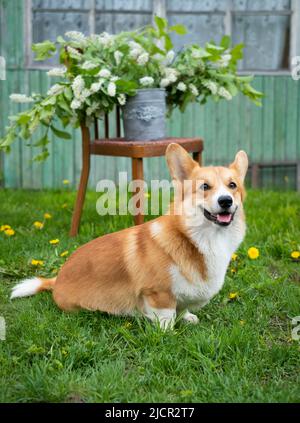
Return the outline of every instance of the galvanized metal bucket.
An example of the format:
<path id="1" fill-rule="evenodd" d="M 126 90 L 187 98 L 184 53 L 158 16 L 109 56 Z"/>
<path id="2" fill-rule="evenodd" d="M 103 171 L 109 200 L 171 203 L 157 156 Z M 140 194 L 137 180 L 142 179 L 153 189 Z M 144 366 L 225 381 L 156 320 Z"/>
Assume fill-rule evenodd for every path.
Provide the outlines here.
<path id="1" fill-rule="evenodd" d="M 166 94 L 165 89 L 155 88 L 148 89 L 140 89 L 135 96 L 129 98 L 122 110 L 124 129 L 125 140 L 152 140 L 161 139 L 166 137 Z"/>

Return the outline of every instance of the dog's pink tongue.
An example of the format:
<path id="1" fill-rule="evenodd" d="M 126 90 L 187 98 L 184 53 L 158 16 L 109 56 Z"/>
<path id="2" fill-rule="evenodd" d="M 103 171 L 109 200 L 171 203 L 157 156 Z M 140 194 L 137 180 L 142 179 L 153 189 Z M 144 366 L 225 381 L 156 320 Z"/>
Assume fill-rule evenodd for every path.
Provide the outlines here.
<path id="1" fill-rule="evenodd" d="M 223 223 L 227 223 L 231 221 L 231 214 L 229 213 L 227 214 L 219 214 L 217 215 L 217 219 L 218 221 Z"/>

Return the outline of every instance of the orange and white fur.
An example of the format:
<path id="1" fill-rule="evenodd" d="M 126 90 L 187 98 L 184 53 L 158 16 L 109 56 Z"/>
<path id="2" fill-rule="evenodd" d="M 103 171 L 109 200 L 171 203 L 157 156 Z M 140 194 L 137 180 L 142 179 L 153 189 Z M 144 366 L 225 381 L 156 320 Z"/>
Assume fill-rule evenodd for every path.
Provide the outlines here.
<path id="1" fill-rule="evenodd" d="M 232 254 L 243 240 L 246 228 L 242 203 L 245 196 L 243 184 L 248 165 L 247 154 L 242 151 L 238 152 L 233 163 L 228 167 L 200 167 L 183 148 L 176 144 L 170 144 L 167 150 L 166 157 L 172 178 L 182 187 L 184 180 L 191 180 L 193 188 L 188 192 L 183 191 L 176 205 L 171 205 L 167 214 L 142 225 L 133 227 L 92 240 L 75 251 L 62 267 L 56 278 L 50 279 L 39 278 L 27 279 L 14 287 L 11 296 L 13 298 L 32 295 L 44 290 L 52 290 L 54 301 L 63 310 L 69 311 L 79 309 L 97 310 L 116 315 L 131 315 L 138 311 L 151 320 L 158 321 L 162 328 L 172 327 L 179 312 L 186 321 L 197 323 L 199 318 L 188 310 L 198 310 L 210 301 L 222 288 L 226 271 Z M 194 200 L 200 191 L 200 200 L 190 207 L 185 207 L 187 200 Z M 181 215 L 175 212 L 179 203 L 183 211 Z M 203 181 L 198 187 L 196 181 Z"/>

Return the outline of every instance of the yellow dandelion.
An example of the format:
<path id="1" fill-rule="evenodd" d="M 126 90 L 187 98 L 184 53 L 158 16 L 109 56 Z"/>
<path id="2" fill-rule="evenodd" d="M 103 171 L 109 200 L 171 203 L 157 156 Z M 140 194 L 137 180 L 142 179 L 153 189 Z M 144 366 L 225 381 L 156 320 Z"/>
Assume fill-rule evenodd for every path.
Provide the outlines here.
<path id="1" fill-rule="evenodd" d="M 231 299 L 236 299 L 238 296 L 238 292 L 233 292 L 229 293 L 229 294 L 228 298 Z"/>
<path id="2" fill-rule="evenodd" d="M 236 269 L 234 268 L 232 268 L 230 269 L 231 273 L 236 273 Z"/>
<path id="3" fill-rule="evenodd" d="M 253 260 L 258 258 L 259 256 L 259 251 L 258 249 L 254 247 L 250 247 L 248 250 L 248 257 Z"/>
<path id="4" fill-rule="evenodd" d="M 44 226 L 44 225 L 43 223 L 39 221 L 35 221 L 33 224 L 33 226 L 37 229 L 41 230 Z"/>
<path id="5" fill-rule="evenodd" d="M 44 262 L 45 261 L 33 259 L 32 258 L 31 263 L 33 266 L 43 266 Z"/>
<path id="6" fill-rule="evenodd" d="M 1 225 L 0 230 L 2 232 L 6 230 L 11 229 L 11 226 L 9 225 L 4 224 L 6 225 Z"/>
<path id="7" fill-rule="evenodd" d="M 233 253 L 231 257 L 232 262 L 233 261 L 236 261 L 238 257 L 238 255 L 234 253 Z"/>
<path id="8" fill-rule="evenodd" d="M 48 213 L 45 213 L 44 216 L 45 219 L 51 219 L 52 217 L 52 215 Z"/>
<path id="9" fill-rule="evenodd" d="M 132 323 L 130 322 L 125 322 L 123 326 L 124 328 L 128 328 L 132 327 Z"/>
<path id="10" fill-rule="evenodd" d="M 5 230 L 4 231 L 5 235 L 9 236 L 9 237 L 14 235 L 15 233 L 16 232 L 12 229 L 7 229 Z"/>
<path id="11" fill-rule="evenodd" d="M 65 185 L 69 185 L 70 183 L 71 182 L 67 179 L 65 179 L 61 182 Z"/>
<path id="12" fill-rule="evenodd" d="M 193 395 L 193 391 L 191 390 L 183 390 L 181 391 L 180 392 L 181 396 L 186 397 Z"/>
<path id="13" fill-rule="evenodd" d="M 56 245 L 60 242 L 59 239 L 52 239 L 54 240 L 50 240 L 49 243 L 52 245 Z"/>
<path id="14" fill-rule="evenodd" d="M 65 251 L 60 254 L 60 257 L 64 257 L 68 255 L 69 254 L 69 250 L 68 252 L 67 250 Z"/>
<path id="15" fill-rule="evenodd" d="M 291 257 L 294 259 L 296 259 L 300 258 L 300 251 L 294 251 L 291 253 Z"/>

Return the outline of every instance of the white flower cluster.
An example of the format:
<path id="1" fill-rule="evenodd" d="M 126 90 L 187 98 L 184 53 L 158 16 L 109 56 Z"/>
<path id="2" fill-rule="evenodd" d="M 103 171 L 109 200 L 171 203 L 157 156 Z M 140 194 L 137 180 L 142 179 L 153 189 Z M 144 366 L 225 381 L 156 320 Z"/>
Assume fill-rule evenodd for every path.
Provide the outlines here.
<path id="1" fill-rule="evenodd" d="M 232 56 L 230 55 L 232 54 L 224 54 L 222 55 L 220 60 L 216 62 L 219 67 L 223 68 L 228 66 Z"/>
<path id="2" fill-rule="evenodd" d="M 224 98 L 229 101 L 232 99 L 232 95 L 231 94 L 228 90 L 223 87 L 220 87 L 218 91 L 218 94 L 219 96 Z"/>
<path id="3" fill-rule="evenodd" d="M 111 76 L 111 72 L 107 69 L 101 69 L 97 75 L 98 76 L 102 78 L 109 78 Z"/>
<path id="4" fill-rule="evenodd" d="M 59 84 L 56 84 L 54 85 L 48 90 L 47 95 L 50 96 L 56 96 L 60 94 L 64 91 L 64 86 Z"/>
<path id="5" fill-rule="evenodd" d="M 181 82 L 179 82 L 177 86 L 177 90 L 184 92 L 186 91 L 186 87 L 187 88 L 185 83 Z"/>
<path id="6" fill-rule="evenodd" d="M 103 47 L 110 47 L 113 45 L 115 36 L 105 32 L 104 32 L 99 35 L 100 34 L 92 34 L 90 37 L 91 40 L 95 43 Z"/>
<path id="7" fill-rule="evenodd" d="M 10 95 L 10 100 L 17 103 L 27 103 L 32 102 L 34 101 L 32 97 L 29 97 L 24 94 L 20 94 L 14 93 Z"/>
<path id="8" fill-rule="evenodd" d="M 176 82 L 176 81 L 178 77 L 178 72 L 176 69 L 167 67 L 164 69 L 165 77 L 161 79 L 160 86 L 162 88 L 164 88 L 168 86 L 172 83 Z"/>
<path id="9" fill-rule="evenodd" d="M 117 50 L 114 52 L 114 56 L 116 63 L 117 66 L 120 65 L 121 61 L 123 57 L 123 53 L 121 51 Z"/>
<path id="10" fill-rule="evenodd" d="M 196 59 L 200 59 L 201 57 L 201 51 L 199 49 L 193 48 L 191 54 L 192 58 Z"/>
<path id="11" fill-rule="evenodd" d="M 75 110 L 80 108 L 86 99 L 88 97 L 93 93 L 85 87 L 85 83 L 81 75 L 77 75 L 72 84 L 72 89 L 74 94 L 74 98 L 72 102 L 71 103 L 71 108 Z"/>
<path id="12" fill-rule="evenodd" d="M 202 83 L 202 85 L 206 88 L 214 95 L 216 95 L 218 91 L 218 86 L 216 82 L 209 80 L 203 80 Z"/>
<path id="13" fill-rule="evenodd" d="M 81 43 L 85 43 L 86 42 L 86 38 L 84 34 L 82 32 L 76 31 L 69 31 L 65 33 L 65 36 L 71 40 L 77 42 Z"/>
<path id="14" fill-rule="evenodd" d="M 66 67 L 62 67 L 60 68 L 54 68 L 50 69 L 47 73 L 48 76 L 53 77 L 64 77 L 66 74 Z"/>
<path id="15" fill-rule="evenodd" d="M 167 64 L 171 64 L 173 61 L 175 56 L 175 52 L 172 50 L 168 51 L 168 52 L 166 56 L 166 62 Z"/>
<path id="16" fill-rule="evenodd" d="M 116 84 L 112 81 L 110 81 L 108 85 L 107 90 L 109 96 L 114 97 L 116 94 Z"/>
<path id="17" fill-rule="evenodd" d="M 99 92 L 102 86 L 103 86 L 104 80 L 100 80 L 97 82 L 92 83 L 91 87 L 90 88 L 91 93 L 93 94 Z"/>
<path id="18" fill-rule="evenodd" d="M 192 94 L 197 97 L 198 95 L 199 97 L 199 92 L 197 88 L 194 84 L 190 83 L 192 84 L 189 84 L 189 88 Z"/>
<path id="19" fill-rule="evenodd" d="M 90 61 L 85 61 L 82 65 L 82 67 L 81 65 L 82 69 L 87 70 L 95 69 L 98 65 L 97 64 Z"/>
<path id="20" fill-rule="evenodd" d="M 138 65 L 142 66 L 146 64 L 149 60 L 149 55 L 140 44 L 134 41 L 130 41 L 129 44 L 130 49 L 129 56 L 131 58 L 136 60 L 138 64 Z"/>
<path id="21" fill-rule="evenodd" d="M 90 116 L 94 114 L 98 108 L 99 107 L 99 103 L 95 101 L 93 101 L 91 105 L 86 109 L 87 116 Z"/>
<path id="22" fill-rule="evenodd" d="M 149 61 L 149 53 L 146 52 L 142 53 L 142 54 L 138 56 L 137 61 L 138 65 L 143 66 Z"/>
<path id="23" fill-rule="evenodd" d="M 77 60 L 81 60 L 82 59 L 82 55 L 77 49 L 70 46 L 67 46 L 67 51 L 72 58 Z"/>
<path id="24" fill-rule="evenodd" d="M 152 86 L 154 82 L 154 79 L 152 77 L 146 76 L 141 78 L 140 77 L 139 81 L 142 86 Z"/>
<path id="25" fill-rule="evenodd" d="M 120 94 L 118 97 L 118 101 L 120 105 L 125 105 L 126 101 L 126 97 L 125 94 Z"/>

